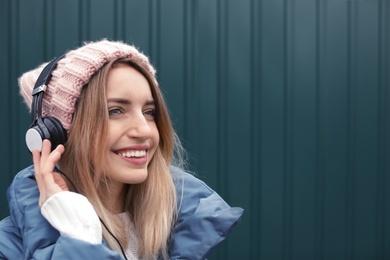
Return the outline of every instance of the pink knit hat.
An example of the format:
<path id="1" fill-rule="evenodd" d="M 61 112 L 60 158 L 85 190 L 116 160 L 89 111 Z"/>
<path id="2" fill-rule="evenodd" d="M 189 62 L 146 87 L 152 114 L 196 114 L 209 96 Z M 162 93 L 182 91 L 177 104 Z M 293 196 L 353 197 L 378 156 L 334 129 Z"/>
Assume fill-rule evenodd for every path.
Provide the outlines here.
<path id="1" fill-rule="evenodd" d="M 155 76 L 155 70 L 146 56 L 139 51 L 133 46 L 120 42 L 109 41 L 105 39 L 97 42 L 84 43 L 84 46 L 66 53 L 64 58 L 59 61 L 57 67 L 52 73 L 52 77 L 43 96 L 43 103 L 42 108 L 43 112 L 43 116 L 51 116 L 57 118 L 62 124 L 68 132 L 72 121 L 72 116 L 75 110 L 75 105 L 82 89 L 89 81 L 92 75 L 100 69 L 111 60 L 119 58 L 129 58 L 142 67 L 154 78 Z M 19 79 L 20 92 L 31 112 L 32 93 L 35 83 L 46 64 L 42 64 L 37 68 L 23 74 Z"/>

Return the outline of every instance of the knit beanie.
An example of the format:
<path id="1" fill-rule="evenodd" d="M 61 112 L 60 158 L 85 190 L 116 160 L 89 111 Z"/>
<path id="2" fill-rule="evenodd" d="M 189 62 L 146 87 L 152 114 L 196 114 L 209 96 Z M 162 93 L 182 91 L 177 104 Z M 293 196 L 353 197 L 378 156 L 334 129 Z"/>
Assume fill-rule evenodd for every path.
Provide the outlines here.
<path id="1" fill-rule="evenodd" d="M 42 111 L 43 116 L 49 116 L 57 118 L 62 124 L 65 129 L 69 132 L 76 103 L 83 87 L 88 83 L 92 75 L 100 69 L 107 63 L 112 60 L 120 58 L 129 58 L 135 63 L 143 68 L 155 79 L 155 70 L 146 56 L 139 51 L 135 47 L 122 42 L 114 41 L 109 41 L 105 39 L 99 41 L 86 43 L 81 47 L 67 52 L 64 57 L 58 63 L 57 67 L 52 73 L 52 77 L 43 96 Z M 24 73 L 19 79 L 20 92 L 31 113 L 32 93 L 35 83 L 44 67 L 47 63 L 38 66 L 36 69 Z"/>

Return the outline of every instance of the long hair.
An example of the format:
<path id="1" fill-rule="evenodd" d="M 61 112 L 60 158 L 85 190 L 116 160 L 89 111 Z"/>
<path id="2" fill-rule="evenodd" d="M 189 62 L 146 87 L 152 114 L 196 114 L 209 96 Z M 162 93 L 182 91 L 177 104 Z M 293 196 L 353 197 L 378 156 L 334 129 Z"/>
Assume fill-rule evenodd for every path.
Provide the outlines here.
<path id="1" fill-rule="evenodd" d="M 109 165 L 105 165 L 105 153 L 104 149 L 108 133 L 108 111 L 106 97 L 106 85 L 108 72 L 118 64 L 127 64 L 140 72 L 148 81 L 156 106 L 156 123 L 160 136 L 160 140 L 156 151 L 148 166 L 148 176 L 145 181 L 139 184 L 127 184 L 127 192 L 125 200 L 125 210 L 135 228 L 138 239 L 138 255 L 145 259 L 155 259 L 160 255 L 168 259 L 168 243 L 177 212 L 177 201 L 176 190 L 170 172 L 170 167 L 175 147 L 176 145 L 180 154 L 180 144 L 172 127 L 167 108 L 161 92 L 155 78 L 149 74 L 142 64 L 133 58 L 122 59 L 111 61 L 95 74 L 91 78 L 88 84 L 83 89 L 77 102 L 75 111 L 65 150 L 60 162 L 60 167 L 74 183 L 80 193 L 86 196 L 93 205 L 99 216 L 108 228 L 125 248 L 128 242 L 123 222 L 107 209 L 104 198 L 110 194 L 110 190 L 105 171 Z M 103 236 L 111 248 L 120 252 L 119 245 L 112 235 L 111 236 L 103 226 Z"/>

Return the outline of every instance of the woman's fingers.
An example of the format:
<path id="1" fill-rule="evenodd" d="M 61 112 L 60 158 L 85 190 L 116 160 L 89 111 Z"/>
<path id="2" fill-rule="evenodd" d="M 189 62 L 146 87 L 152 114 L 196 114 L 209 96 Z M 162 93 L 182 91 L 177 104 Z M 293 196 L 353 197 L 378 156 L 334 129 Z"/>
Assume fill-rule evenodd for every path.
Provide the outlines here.
<path id="1" fill-rule="evenodd" d="M 41 187 L 42 180 L 40 172 L 40 157 L 41 159 L 40 152 L 37 150 L 33 150 L 35 151 L 32 151 L 35 176 L 39 190 L 41 191 L 42 189 L 42 185 Z"/>
<path id="2" fill-rule="evenodd" d="M 43 139 L 41 154 L 41 161 L 46 161 L 49 155 L 50 155 L 51 149 L 51 145 L 50 141 L 45 139 L 44 141 Z"/>
<path id="3" fill-rule="evenodd" d="M 41 167 L 41 173 L 42 183 L 45 189 L 48 196 L 49 197 L 55 193 L 62 191 L 61 189 L 56 183 L 53 176 L 53 172 L 54 168 L 61 156 L 61 154 L 58 150 L 54 150 L 46 159 L 45 157 L 45 162 Z M 41 163 L 43 159 L 42 157 L 41 161 Z"/>
<path id="4" fill-rule="evenodd" d="M 39 205 L 42 206 L 47 199 L 54 194 L 68 189 L 66 184 L 62 177 L 54 173 L 53 172 L 54 168 L 58 162 L 61 156 L 64 151 L 64 146 L 60 145 L 55 149 L 51 152 L 51 144 L 49 140 L 44 140 L 42 150 L 40 154 L 38 151 L 33 151 L 33 155 L 34 169 L 36 174 L 36 178 L 38 186 L 40 192 L 40 196 Z"/>

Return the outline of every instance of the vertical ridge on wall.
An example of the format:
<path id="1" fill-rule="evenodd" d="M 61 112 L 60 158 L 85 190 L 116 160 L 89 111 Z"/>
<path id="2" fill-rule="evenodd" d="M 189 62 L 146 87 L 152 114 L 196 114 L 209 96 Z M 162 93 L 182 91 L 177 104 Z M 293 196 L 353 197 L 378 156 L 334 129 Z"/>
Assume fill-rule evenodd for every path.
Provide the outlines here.
<path id="1" fill-rule="evenodd" d="M 261 247 L 257 245 L 261 242 L 258 238 L 261 231 L 261 224 L 262 220 L 261 211 L 261 199 L 259 195 L 258 187 L 261 187 L 261 167 L 262 159 L 260 155 L 261 151 L 261 138 L 262 134 L 261 129 L 262 120 L 261 115 L 261 95 L 262 89 L 260 84 L 262 75 L 261 58 L 261 51 L 262 47 L 261 40 L 262 31 L 261 10 L 261 1 L 251 0 L 250 5 L 250 53 L 252 53 L 250 61 L 250 73 L 251 77 L 250 82 L 250 87 L 251 99 L 250 97 L 251 114 L 250 118 L 256 118 L 259 120 L 252 120 L 250 128 L 251 144 L 250 149 L 251 173 L 252 171 L 251 181 L 250 204 L 252 209 L 249 222 L 251 227 L 249 237 L 250 249 L 249 256 L 251 260 L 261 255 Z"/>
<path id="2" fill-rule="evenodd" d="M 202 170 L 202 158 L 197 157 L 193 158 L 194 154 L 198 155 L 202 154 L 199 148 L 202 144 L 201 136 L 203 133 L 204 126 L 201 122 L 200 118 L 201 108 L 201 87 L 199 78 L 194 75 L 198 75 L 199 65 L 197 66 L 201 61 L 199 57 L 199 47 L 200 41 L 197 28 L 199 25 L 198 19 L 202 19 L 197 16 L 199 6 L 197 1 L 186 1 L 184 4 L 183 16 L 184 24 L 183 30 L 184 40 L 184 53 L 185 59 L 184 63 L 185 67 L 185 73 L 183 85 L 186 86 L 184 93 L 185 100 L 184 113 L 186 115 L 185 120 L 183 135 L 188 147 L 191 152 L 188 159 L 191 166 L 197 165 Z M 194 171 L 199 173 L 201 177 L 203 174 L 194 169 Z M 211 133 L 211 125 L 209 130 Z"/>
<path id="3" fill-rule="evenodd" d="M 286 244 L 285 235 L 286 226 L 285 221 L 286 197 L 285 193 L 286 159 L 286 114 L 287 110 L 286 103 L 286 74 L 287 62 L 286 64 L 287 45 L 286 28 L 287 24 L 286 17 L 287 9 L 285 0 L 274 0 L 270 1 L 257 1 L 261 6 L 259 12 L 261 43 L 258 47 L 260 52 L 260 63 L 259 68 L 262 70 L 255 73 L 260 74 L 259 95 L 260 100 L 258 102 L 260 117 L 253 121 L 260 120 L 259 127 L 261 127 L 259 133 L 261 145 L 257 157 L 259 161 L 260 171 L 252 174 L 260 174 L 260 185 L 257 190 L 257 195 L 260 201 L 260 214 L 258 217 L 260 220 L 260 229 L 258 247 L 260 251 L 259 259 L 283 259 Z"/>
<path id="4" fill-rule="evenodd" d="M 217 17 L 218 17 L 217 24 L 217 31 L 218 35 L 217 42 L 217 46 L 219 46 L 218 52 L 217 83 L 217 91 L 218 95 L 216 101 L 218 106 L 217 111 L 218 124 L 217 125 L 217 131 L 219 134 L 217 144 L 218 149 L 217 168 L 217 185 L 215 188 L 220 192 L 221 196 L 227 196 L 226 186 L 227 188 L 226 178 L 223 177 L 228 171 L 226 164 L 227 158 L 227 149 L 229 149 L 227 137 L 227 106 L 226 102 L 227 98 L 227 63 L 229 62 L 227 49 L 228 39 L 227 20 L 228 22 L 227 11 L 227 1 L 222 0 L 218 0 Z M 219 259 L 227 259 L 227 251 L 226 250 L 219 250 L 217 255 Z"/>
<path id="5" fill-rule="evenodd" d="M 113 27 L 113 35 L 114 39 L 122 39 L 124 38 L 123 29 L 124 21 L 124 17 L 122 16 L 123 12 L 123 10 L 125 10 L 123 3 L 124 3 L 123 0 L 115 0 L 113 4 L 113 14 L 114 18 Z"/>
<path id="6" fill-rule="evenodd" d="M 158 68 L 160 68 L 160 60 L 161 60 L 160 56 L 159 47 L 161 44 L 160 30 L 159 26 L 161 23 L 160 5 L 160 1 L 149 0 L 149 12 L 148 14 L 150 18 L 149 29 L 149 51 L 148 49 L 149 55 L 154 58 L 152 59 L 155 61 L 154 65 Z"/>
<path id="7" fill-rule="evenodd" d="M 195 172 L 213 188 L 218 190 L 220 179 L 218 172 L 220 151 L 218 146 L 219 140 L 218 126 L 219 120 L 219 108 L 218 97 L 220 96 L 218 83 L 219 57 L 219 33 L 217 29 L 219 23 L 218 10 L 218 1 L 200 0 L 202 1 L 193 1 L 193 28 L 195 36 L 193 36 L 193 50 L 196 61 L 194 64 L 194 70 L 190 72 L 194 81 L 194 90 L 197 100 L 192 100 L 192 103 L 195 107 L 196 112 L 191 112 L 196 118 L 192 118 L 194 127 L 188 135 L 195 134 L 196 138 L 195 143 L 196 149 L 191 150 L 191 158 L 196 167 Z M 194 139 L 189 139 L 190 147 L 194 147 Z M 189 106 L 188 110 L 192 109 Z M 186 119 L 191 121 L 191 118 Z"/>
<path id="8" fill-rule="evenodd" d="M 10 71 L 9 75 L 11 80 L 11 86 L 17 86 L 17 82 L 18 74 L 20 70 L 20 53 L 19 49 L 20 39 L 19 35 L 20 29 L 20 6 L 19 1 L 10 1 L 10 33 L 9 37 L 10 41 L 10 52 L 11 58 L 9 64 Z M 10 161 L 9 169 L 11 176 L 20 169 L 18 167 L 19 160 L 18 162 L 19 154 L 18 147 L 21 147 L 19 140 L 18 131 L 10 131 L 9 138 L 11 140 L 13 140 L 13 144 L 9 148 L 10 158 L 9 163 Z M 20 129 L 20 124 L 18 123 L 19 105 L 10 110 L 10 123 L 11 129 Z M 11 91 L 9 97 L 10 103 L 16 104 L 19 101 L 18 96 L 18 92 Z"/>
<path id="9" fill-rule="evenodd" d="M 251 112 L 250 99 L 250 58 L 252 54 L 250 51 L 250 18 L 249 14 L 250 10 L 250 0 L 245 0 L 241 1 L 230 1 L 227 5 L 226 13 L 227 23 L 227 38 L 226 51 L 228 58 L 226 67 L 227 71 L 227 82 L 224 90 L 226 93 L 226 121 L 227 128 L 223 129 L 226 133 L 227 142 L 226 153 L 227 159 L 225 162 L 228 172 L 224 173 L 224 183 L 228 192 L 223 196 L 231 205 L 239 205 L 245 209 L 245 214 L 242 220 L 241 228 L 235 230 L 236 239 L 241 240 L 246 239 L 250 232 L 251 228 L 247 224 L 252 214 L 252 208 L 250 202 L 250 188 L 252 180 L 252 173 L 250 157 L 247 151 L 250 149 L 251 140 L 250 139 Z M 249 243 L 241 243 L 240 246 L 242 253 L 237 252 L 233 247 L 237 244 L 234 240 L 230 239 L 225 242 L 228 257 L 233 259 L 248 258 L 247 254 L 250 252 Z"/>
<path id="10" fill-rule="evenodd" d="M 197 100 L 198 102 L 197 92 L 194 88 L 195 84 L 192 77 L 193 73 L 195 73 L 193 64 L 195 63 L 195 56 L 193 55 L 194 49 L 194 29 L 193 19 L 194 19 L 191 6 L 193 2 L 184 1 L 183 6 L 183 10 L 182 14 L 183 24 L 183 62 L 183 85 L 186 86 L 183 90 L 183 98 L 184 102 L 183 110 L 183 114 L 187 115 L 183 120 L 182 138 L 191 146 L 191 151 L 197 153 L 197 146 L 196 142 L 197 138 L 197 133 L 199 133 L 196 128 L 198 124 L 197 117 Z M 190 117 L 193 120 L 189 120 Z M 193 139 L 189 137 L 194 137 Z"/>
<path id="11" fill-rule="evenodd" d="M 284 0 L 284 44 L 284 80 L 285 78 L 284 87 L 284 102 L 285 106 L 284 117 L 284 165 L 283 194 L 284 198 L 283 205 L 283 259 L 290 260 L 293 252 L 292 249 L 292 221 L 293 197 L 292 176 L 293 162 L 292 158 L 293 144 L 293 119 L 293 101 L 292 94 L 293 96 L 292 84 L 293 80 L 292 69 L 292 40 L 293 34 L 292 30 L 293 22 L 293 6 L 291 2 L 287 0 Z"/>
<path id="12" fill-rule="evenodd" d="M 114 29 L 116 22 L 117 17 L 115 17 L 116 11 L 115 5 L 116 7 L 117 0 L 112 1 L 100 0 L 94 0 L 90 2 L 90 22 L 89 20 L 90 26 L 91 40 L 100 40 L 103 34 L 105 38 L 111 39 L 115 39 L 116 30 Z"/>
<path id="13" fill-rule="evenodd" d="M 347 17 L 348 7 L 347 3 L 323 1 L 325 18 L 324 21 L 324 31 L 322 41 L 323 54 L 321 64 L 322 85 L 320 90 L 322 99 L 323 138 L 322 153 L 324 165 L 323 166 L 324 191 L 323 234 L 323 249 L 324 259 L 346 258 L 346 254 L 347 236 L 346 227 L 348 223 L 346 219 L 347 200 L 346 191 L 347 186 L 348 154 L 348 141 L 349 137 L 348 126 L 348 70 L 348 21 L 349 17 Z M 337 233 L 337 238 L 333 235 Z"/>
<path id="14" fill-rule="evenodd" d="M 126 31 L 127 31 L 126 13 L 127 7 L 128 5 L 126 0 L 122 0 L 118 6 L 119 10 L 117 11 L 120 12 L 120 17 L 121 17 L 120 21 L 121 25 L 120 33 L 118 37 L 118 39 L 120 39 L 124 41 L 126 41 L 127 37 Z M 119 23 L 119 20 L 118 21 Z"/>
<path id="15" fill-rule="evenodd" d="M 190 70 L 192 69 L 192 65 L 191 61 L 192 57 L 192 48 L 191 44 L 192 30 L 192 18 L 191 13 L 188 6 L 189 5 L 186 0 L 183 4 L 182 10 L 183 30 L 182 34 L 183 40 L 182 38 L 183 44 L 183 79 L 183 85 L 187 86 L 183 89 L 183 97 L 184 102 L 183 109 L 183 114 L 187 115 L 190 112 L 188 108 L 191 106 L 191 102 L 188 97 L 189 97 L 189 93 L 193 94 L 193 86 L 190 79 L 191 75 Z M 188 132 L 191 127 L 189 127 L 190 121 L 183 117 L 182 137 L 187 143 L 188 137 Z M 196 98 L 194 95 L 193 97 L 195 100 Z"/>
<path id="16" fill-rule="evenodd" d="M 354 84 L 356 96 L 356 127 L 354 130 L 356 133 L 356 157 L 355 188 L 354 199 L 355 203 L 354 222 L 354 242 L 356 255 L 363 258 L 369 258 L 375 255 L 376 245 L 375 246 L 377 212 L 376 208 L 378 203 L 377 199 L 378 163 L 378 141 L 377 137 L 378 131 L 378 92 L 379 88 L 378 73 L 378 54 L 377 50 L 378 46 L 378 1 L 362 1 L 357 4 L 356 14 L 359 18 L 356 24 L 356 61 L 355 65 L 356 73 L 356 84 Z"/>
<path id="17" fill-rule="evenodd" d="M 384 41 L 383 18 L 383 11 L 384 5 L 381 1 L 378 5 L 378 47 L 377 51 L 378 61 L 378 88 L 379 86 L 378 95 L 378 104 L 377 111 L 379 120 L 378 121 L 378 131 L 377 135 L 378 149 L 378 155 L 377 160 L 378 168 L 377 191 L 377 198 L 378 203 L 376 209 L 377 218 L 376 219 L 376 241 L 375 243 L 376 259 L 384 259 L 384 250 L 385 246 L 384 241 L 384 231 L 385 214 L 384 216 L 385 200 L 384 196 L 385 188 L 385 161 L 386 163 L 385 152 L 386 138 L 385 133 L 386 111 L 385 107 L 386 99 L 386 93 L 383 82 L 383 57 L 381 57 L 381 53 L 385 53 L 383 46 Z"/>
<path id="18" fill-rule="evenodd" d="M 79 41 L 82 41 L 82 39 L 87 39 L 91 38 L 91 28 L 90 24 L 91 16 L 90 12 L 91 8 L 90 7 L 91 5 L 90 0 L 87 0 L 83 1 L 79 1 L 78 10 L 79 8 L 79 25 L 80 23 L 78 34 Z"/>
<path id="19" fill-rule="evenodd" d="M 49 21 L 47 31 L 51 32 L 48 34 L 47 45 L 51 47 L 48 53 L 48 57 L 44 57 L 46 61 L 50 60 L 54 57 L 64 54 L 66 51 L 82 45 L 84 40 L 86 40 L 86 36 L 90 32 L 85 28 L 89 28 L 90 18 L 88 14 L 89 10 L 88 1 L 81 1 L 86 4 L 83 6 L 76 0 L 69 0 L 65 1 L 46 1 L 49 3 L 47 8 L 50 10 Z"/>
<path id="20" fill-rule="evenodd" d="M 158 30 L 160 31 L 159 40 L 159 68 L 160 72 L 159 77 L 162 88 L 166 91 L 166 100 L 169 105 L 170 109 L 176 111 L 172 116 L 174 128 L 178 131 L 179 136 L 183 138 L 184 132 L 183 132 L 185 124 L 186 89 L 185 85 L 186 55 L 184 52 L 185 44 L 184 45 L 185 35 L 183 35 L 185 22 L 183 21 L 184 2 L 180 0 L 167 0 L 159 7 L 160 19 Z"/>
<path id="21" fill-rule="evenodd" d="M 384 102 L 384 115 L 385 119 L 384 124 L 384 138 L 382 142 L 386 144 L 383 153 L 383 158 L 385 158 L 384 165 L 384 189 L 385 187 L 384 196 L 384 219 L 383 242 L 384 248 L 383 259 L 390 259 L 390 247 L 388 246 L 390 242 L 390 222 L 388 217 L 390 212 L 390 195 L 389 191 L 390 183 L 390 162 L 390 119 L 390 107 L 389 102 Z M 382 40 L 383 44 L 382 46 L 383 50 L 382 71 L 382 81 L 384 89 L 384 94 L 386 101 L 390 100 L 390 77 L 388 72 L 390 71 L 390 51 L 388 46 L 390 46 L 390 33 L 388 29 L 390 26 L 390 2 L 388 1 L 386 2 L 382 2 L 382 23 Z"/>
<path id="22" fill-rule="evenodd" d="M 225 195 L 226 193 L 224 180 L 227 180 L 223 177 L 223 173 L 227 172 L 226 164 L 222 163 L 227 160 L 227 152 L 226 152 L 228 148 L 227 143 L 226 131 L 227 127 L 226 116 L 227 106 L 226 102 L 227 96 L 227 88 L 226 90 L 227 82 L 226 80 L 227 76 L 227 65 L 228 61 L 227 48 L 228 41 L 227 28 L 227 2 L 222 0 L 218 0 L 218 9 L 217 15 L 218 19 L 217 28 L 218 35 L 217 42 L 217 46 L 219 46 L 218 53 L 218 69 L 217 73 L 218 83 L 218 87 L 217 91 L 218 95 L 216 101 L 218 105 L 218 128 L 217 132 L 220 133 L 217 144 L 218 150 L 218 165 L 217 174 L 218 182 L 216 187 L 221 193 Z"/>
<path id="23" fill-rule="evenodd" d="M 355 183 L 354 179 L 355 165 L 355 152 L 356 147 L 355 142 L 355 133 L 354 129 L 356 128 L 355 117 L 356 106 L 355 101 L 355 93 L 353 87 L 355 84 L 355 69 L 353 65 L 356 61 L 354 59 L 356 55 L 355 50 L 356 39 L 355 38 L 356 33 L 354 25 L 356 24 L 356 2 L 348 2 L 348 45 L 349 47 L 348 54 L 348 123 L 347 132 L 349 133 L 348 140 L 348 157 L 347 180 L 346 185 L 347 211 L 345 223 L 347 230 L 347 238 L 346 245 L 347 259 L 354 259 L 354 213 L 355 209 L 354 204 Z"/>
<path id="24" fill-rule="evenodd" d="M 150 37 L 152 36 L 151 30 L 154 20 L 154 14 L 151 13 L 152 9 L 147 1 L 130 0 L 132 1 L 123 0 L 122 14 L 123 22 L 122 28 L 123 32 L 123 38 L 120 39 L 131 44 L 134 44 L 138 47 L 150 58 L 150 62 L 156 66 L 154 57 L 150 54 L 151 52 L 151 46 L 153 43 Z M 160 75 L 157 67 L 157 77 Z"/>
<path id="25" fill-rule="evenodd" d="M 291 74 L 290 90 L 291 98 L 291 113 L 289 117 L 292 119 L 291 136 L 291 157 L 292 161 L 291 172 L 291 181 L 292 211 L 291 218 L 292 230 L 291 243 L 294 256 L 298 259 L 306 258 L 311 259 L 315 257 L 316 215 L 316 202 L 318 201 L 316 187 L 316 182 L 318 178 L 317 152 L 318 128 L 317 130 L 319 116 L 318 111 L 317 97 L 318 93 L 317 76 L 318 70 L 316 58 L 317 52 L 317 19 L 316 15 L 317 5 L 317 1 L 298 1 L 293 3 L 293 7 L 291 10 L 290 30 L 291 36 L 290 48 L 291 52 L 290 56 Z"/>
<path id="26" fill-rule="evenodd" d="M 324 1 L 320 0 L 317 0 L 315 8 L 316 21 L 316 33 L 315 38 L 316 46 L 315 65 L 316 67 L 315 72 L 316 98 L 315 96 L 316 110 L 316 158 L 315 156 L 316 164 L 316 189 L 315 193 L 316 199 L 315 212 L 315 218 L 314 247 L 314 254 L 313 258 L 318 259 L 323 259 L 323 245 L 324 239 L 323 235 L 324 219 L 324 193 L 325 189 L 323 159 L 324 155 L 323 150 L 323 138 L 324 118 L 323 120 L 324 110 L 323 112 L 324 103 L 321 97 L 323 85 L 321 80 L 323 67 L 322 68 L 323 54 L 323 43 L 325 28 L 324 30 L 325 23 L 324 21 L 326 16 L 325 14 Z"/>
<path id="27" fill-rule="evenodd" d="M 43 42 L 42 46 L 44 51 L 44 58 L 45 60 L 49 60 L 53 58 L 52 52 L 52 47 L 54 44 L 54 38 L 52 34 L 54 30 L 55 26 L 53 18 L 54 15 L 55 17 L 55 9 L 53 4 L 53 1 L 49 1 L 45 0 L 43 6 L 43 12 L 41 12 L 47 15 L 43 15 L 43 29 L 42 27 L 44 41 Z"/>
<path id="28" fill-rule="evenodd" d="M 4 86 L 12 86 L 11 70 L 10 66 L 12 58 L 10 50 L 12 42 L 11 39 L 11 26 L 12 22 L 11 17 L 12 12 L 11 3 L 8 1 L 0 1 L 0 24 L 6 25 L 1 27 L 0 28 L 0 35 L 4 35 L 0 43 L 0 79 Z M 0 129 L 1 143 L 4 144 L 0 147 L 1 163 L 3 170 L 2 175 L 3 181 L 0 181 L 0 189 L 1 193 L 0 198 L 0 218 L 8 214 L 7 200 L 5 193 L 8 184 L 12 179 L 12 174 L 6 170 L 10 168 L 11 151 L 7 148 L 11 147 L 12 143 L 10 136 L 10 127 L 3 127 Z M 10 97 L 12 90 L 6 87 L 2 87 L 2 96 L 7 97 L 0 102 L 0 107 L 1 111 L 5 111 L 8 113 L 11 106 Z M 3 125 L 8 126 L 12 124 L 11 117 L 5 117 L 3 120 Z"/>

